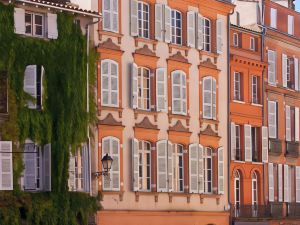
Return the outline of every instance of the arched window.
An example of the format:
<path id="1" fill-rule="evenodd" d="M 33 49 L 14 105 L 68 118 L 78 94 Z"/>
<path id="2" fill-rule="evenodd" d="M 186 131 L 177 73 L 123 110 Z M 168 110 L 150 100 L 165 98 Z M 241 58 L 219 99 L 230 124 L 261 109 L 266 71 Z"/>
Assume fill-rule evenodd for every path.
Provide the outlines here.
<path id="1" fill-rule="evenodd" d="M 216 120 L 216 79 L 210 76 L 203 78 L 203 117 L 206 119 L 212 119 Z"/>
<path id="2" fill-rule="evenodd" d="M 109 173 L 109 176 L 103 176 L 103 190 L 108 191 L 119 191 L 120 189 L 120 143 L 119 139 L 111 136 L 109 136 L 102 139 L 102 158 L 107 154 L 113 158 L 113 161 L 111 169 Z"/>
<path id="3" fill-rule="evenodd" d="M 235 200 L 235 204 L 238 208 L 240 205 L 240 194 L 241 190 L 240 183 L 241 185 L 240 178 L 241 180 L 240 173 L 238 170 L 235 172 L 234 183 L 234 194 Z"/>
<path id="4" fill-rule="evenodd" d="M 252 205 L 257 205 L 258 203 L 258 183 L 257 174 L 258 173 L 254 172 L 252 174 Z"/>
<path id="5" fill-rule="evenodd" d="M 107 59 L 101 61 L 101 105 L 103 106 L 118 107 L 119 103 L 119 95 L 118 74 L 118 63 L 112 60 Z"/>
<path id="6" fill-rule="evenodd" d="M 183 152 L 184 150 L 182 145 L 178 144 L 174 144 L 174 150 L 173 155 L 174 163 L 173 161 L 174 169 L 174 177 L 173 181 L 174 183 L 173 188 L 174 186 L 174 192 L 183 192 L 184 190 L 184 167 Z"/>
<path id="7" fill-rule="evenodd" d="M 142 191 L 151 191 L 151 145 L 149 142 L 143 141 L 139 141 L 139 151 L 138 149 L 139 157 L 139 190 Z"/>
<path id="8" fill-rule="evenodd" d="M 203 154 L 204 166 L 204 192 L 207 193 L 212 193 L 212 149 L 210 148 L 205 148 L 204 155 Z"/>
<path id="9" fill-rule="evenodd" d="M 187 111 L 187 99 L 186 80 L 186 76 L 184 72 L 182 71 L 173 71 L 172 74 L 172 112 L 173 114 L 177 114 L 186 115 Z"/>
<path id="10" fill-rule="evenodd" d="M 142 67 L 138 67 L 138 75 L 137 79 L 138 85 L 138 108 L 144 110 L 149 110 L 151 109 L 150 96 L 151 96 L 150 91 L 150 71 L 148 68 Z"/>

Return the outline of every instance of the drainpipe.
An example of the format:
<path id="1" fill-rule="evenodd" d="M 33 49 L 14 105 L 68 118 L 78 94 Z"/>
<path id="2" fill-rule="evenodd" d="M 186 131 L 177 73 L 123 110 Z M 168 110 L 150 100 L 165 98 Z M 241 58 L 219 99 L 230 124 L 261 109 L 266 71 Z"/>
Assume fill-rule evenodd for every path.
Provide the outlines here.
<path id="1" fill-rule="evenodd" d="M 90 26 L 92 26 L 95 24 L 99 23 L 101 19 L 97 19 L 97 20 L 87 24 L 86 26 L 86 30 L 87 48 L 87 55 L 86 74 L 86 80 L 87 78 L 86 84 L 86 88 L 87 90 L 86 95 L 87 95 L 86 99 L 87 103 L 86 108 L 87 113 L 91 112 L 90 111 L 89 100 L 89 52 L 90 44 L 89 46 L 90 37 Z M 90 139 L 89 124 L 87 127 L 87 134 L 88 148 L 89 166 L 89 171 L 91 171 L 91 143 Z M 91 176 L 89 180 L 89 185 L 90 195 L 92 195 L 92 189 L 91 180 Z M 89 175 L 91 175 L 90 173 Z"/>

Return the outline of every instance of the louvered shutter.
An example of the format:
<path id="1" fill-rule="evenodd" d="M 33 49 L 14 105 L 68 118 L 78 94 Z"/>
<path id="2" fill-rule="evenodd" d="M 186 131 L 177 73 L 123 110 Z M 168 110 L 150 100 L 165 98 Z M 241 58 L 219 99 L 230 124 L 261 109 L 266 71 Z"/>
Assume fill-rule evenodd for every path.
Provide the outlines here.
<path id="1" fill-rule="evenodd" d="M 294 17 L 290 15 L 288 15 L 288 34 L 293 35 L 294 31 Z"/>
<path id="2" fill-rule="evenodd" d="M 181 81 L 181 76 L 180 72 L 176 71 L 172 73 L 172 80 L 171 78 L 172 84 L 172 113 L 176 114 L 180 114 L 182 111 L 182 98 Z"/>
<path id="3" fill-rule="evenodd" d="M 111 148 L 110 137 L 106 137 L 102 139 L 102 143 L 101 147 L 102 151 L 102 158 L 107 154 L 111 156 Z M 111 175 L 112 169 L 111 167 L 110 174 L 109 172 L 108 176 L 102 176 L 103 184 L 103 190 L 106 191 L 112 190 L 111 183 Z"/>
<path id="4" fill-rule="evenodd" d="M 173 162 L 173 145 L 169 140 L 168 144 L 167 155 L 168 155 L 167 160 L 168 158 L 167 162 L 168 178 L 168 191 L 171 192 L 172 192 L 174 188 L 173 187 L 173 167 L 174 169 Z"/>
<path id="5" fill-rule="evenodd" d="M 289 195 L 290 197 L 289 188 L 289 167 L 288 165 L 284 165 L 284 202 L 289 202 L 290 200 Z"/>
<path id="6" fill-rule="evenodd" d="M 109 61 L 105 60 L 101 62 L 101 105 L 104 106 L 109 106 L 110 101 L 109 100 L 110 92 L 109 88 L 110 70 L 111 69 Z"/>
<path id="7" fill-rule="evenodd" d="M 287 87 L 287 56 L 284 54 L 282 54 L 282 77 L 283 87 Z"/>
<path id="8" fill-rule="evenodd" d="M 201 145 L 199 145 L 199 150 L 198 161 L 198 165 L 199 181 L 199 193 L 204 193 L 204 170 L 203 153 L 203 146 Z"/>
<path id="9" fill-rule="evenodd" d="M 277 138 L 277 114 L 276 110 L 277 106 L 276 107 L 276 102 L 270 101 L 268 101 L 268 124 L 269 138 Z"/>
<path id="10" fill-rule="evenodd" d="M 203 33 L 204 35 L 203 31 L 204 27 L 203 25 L 204 21 L 203 16 L 202 18 L 199 14 L 197 20 L 197 48 L 200 50 L 204 49 L 203 48 L 203 38 L 204 40 Z"/>
<path id="11" fill-rule="evenodd" d="M 231 122 L 231 160 L 235 160 L 236 158 L 236 128 L 235 123 Z"/>
<path id="12" fill-rule="evenodd" d="M 167 76 L 166 69 L 164 68 L 158 68 L 156 71 L 156 97 L 157 103 L 156 101 L 157 107 L 157 111 L 167 112 Z"/>
<path id="13" fill-rule="evenodd" d="M 224 179 L 225 181 L 224 176 L 224 148 L 222 147 L 221 146 L 218 150 L 218 194 L 224 194 Z"/>
<path id="14" fill-rule="evenodd" d="M 300 203 L 300 166 L 296 166 L 296 202 L 299 203 Z"/>
<path id="15" fill-rule="evenodd" d="M 187 32 L 188 38 L 186 39 L 188 39 L 187 43 L 189 47 L 193 47 L 194 49 L 195 45 L 195 41 L 196 43 L 195 39 L 196 37 L 195 32 L 196 28 L 195 30 L 195 25 L 196 21 L 195 16 L 196 15 L 195 12 L 191 11 L 190 10 L 187 14 Z"/>
<path id="16" fill-rule="evenodd" d="M 133 139 L 132 142 L 132 159 L 133 177 L 133 191 L 138 191 L 139 189 L 139 152 L 138 154 L 139 143 L 137 139 Z"/>
<path id="17" fill-rule="evenodd" d="M 297 107 L 295 107 L 295 141 L 298 142 L 299 142 L 299 115 L 300 117 L 299 112 L 299 108 Z"/>
<path id="18" fill-rule="evenodd" d="M 217 38 L 217 53 L 220 54 L 222 53 L 222 21 L 221 19 L 217 19 L 216 23 L 216 27 L 217 31 L 216 30 Z"/>
<path id="19" fill-rule="evenodd" d="M 30 95 L 34 98 L 36 99 L 37 97 L 37 66 L 35 65 L 30 65 L 26 67 L 24 75 L 24 86 L 23 88 L 26 93 Z M 31 100 L 28 100 L 27 105 L 28 103 L 28 108 L 33 109 L 37 108 L 36 107 L 36 102 L 33 103 Z"/>
<path id="20" fill-rule="evenodd" d="M 76 191 L 75 178 L 75 157 L 70 154 L 69 163 L 69 174 L 68 183 L 69 191 Z"/>
<path id="21" fill-rule="evenodd" d="M 213 77 L 212 80 L 212 119 L 216 120 L 217 119 L 216 108 L 216 81 Z"/>
<path id="22" fill-rule="evenodd" d="M 111 18 L 112 24 L 112 31 L 117 33 L 118 31 L 119 33 L 119 22 L 118 15 L 119 17 L 118 12 L 118 4 L 119 0 L 111 0 L 112 4 L 111 8 L 112 10 L 111 16 L 112 20 Z"/>
<path id="23" fill-rule="evenodd" d="M 57 19 L 57 14 L 47 13 L 48 34 L 48 38 L 51 39 L 57 39 L 58 37 Z"/>
<path id="24" fill-rule="evenodd" d="M 244 145 L 245 143 L 245 161 L 251 162 L 252 160 L 252 146 L 251 129 L 251 125 L 249 125 L 245 124 L 244 127 L 245 141 Z"/>
<path id="25" fill-rule="evenodd" d="M 171 8 L 165 5 L 165 19 L 164 23 L 165 21 L 164 28 L 165 31 L 164 36 L 165 42 L 170 43 L 171 41 Z"/>
<path id="26" fill-rule="evenodd" d="M 45 74 L 45 70 L 43 66 L 40 66 L 40 72 L 41 70 L 40 78 L 41 76 L 40 81 L 40 96 L 39 98 L 41 110 L 43 107 L 43 101 L 44 89 L 44 85 L 43 81 Z"/>
<path id="27" fill-rule="evenodd" d="M 211 119 L 212 117 L 212 78 L 210 77 L 205 77 L 203 80 L 203 117 L 207 119 Z"/>
<path id="28" fill-rule="evenodd" d="M 161 4 L 155 4 L 155 38 L 160 41 L 164 40 L 163 39 L 163 32 L 162 34 L 163 30 L 163 5 Z"/>
<path id="29" fill-rule="evenodd" d="M 199 183 L 198 178 L 199 178 L 198 173 L 199 169 L 198 168 L 198 157 L 199 149 L 198 144 L 193 144 L 189 145 L 189 192 L 192 193 L 198 193 L 199 187 L 198 188 Z"/>
<path id="30" fill-rule="evenodd" d="M 102 0 L 102 13 L 103 17 L 102 19 L 103 29 L 106 30 L 110 31 L 112 26 L 111 23 L 112 25 L 111 16 L 111 0 Z"/>
<path id="31" fill-rule="evenodd" d="M 111 138 L 111 156 L 113 160 L 113 161 L 110 173 L 111 173 L 111 184 L 112 190 L 117 191 L 121 190 L 120 189 L 120 149 L 119 140 L 115 138 Z"/>
<path id="32" fill-rule="evenodd" d="M 274 202 L 274 180 L 273 167 L 273 163 L 269 163 L 268 166 L 268 170 L 269 186 L 269 202 Z"/>
<path id="33" fill-rule="evenodd" d="M 262 162 L 267 163 L 268 161 L 268 127 L 263 126 L 262 129 Z"/>
<path id="34" fill-rule="evenodd" d="M 285 105 L 287 106 L 285 107 L 286 119 L 286 141 L 291 141 L 291 115 L 290 106 Z"/>
<path id="35" fill-rule="evenodd" d="M 281 202 L 283 201 L 283 197 L 282 186 L 282 164 L 278 164 L 278 201 Z"/>
<path id="36" fill-rule="evenodd" d="M 273 28 L 277 28 L 277 9 L 271 8 L 270 11 L 271 9 L 270 15 L 271 13 L 271 17 L 270 26 Z"/>
<path id="37" fill-rule="evenodd" d="M 182 109 L 181 113 L 184 115 L 188 114 L 187 113 L 187 90 L 186 85 L 187 87 L 186 80 L 186 76 L 182 71 L 181 73 L 181 94 L 182 92 L 181 97 L 182 95 L 181 102 L 182 102 L 181 105 L 181 109 Z"/>
<path id="38" fill-rule="evenodd" d="M 167 192 L 168 190 L 167 182 L 168 178 L 167 171 L 167 147 L 168 141 L 164 140 L 157 142 L 157 191 L 160 192 Z"/>
<path id="39" fill-rule="evenodd" d="M 137 108 L 138 104 L 138 68 L 136 64 L 134 63 L 132 64 L 131 77 L 131 81 L 132 97 L 132 108 L 135 109 Z"/>
<path id="40" fill-rule="evenodd" d="M 268 50 L 268 83 L 271 84 L 275 85 L 276 83 L 276 53 L 274 51 L 270 50 Z"/>
<path id="41" fill-rule="evenodd" d="M 12 150 L 12 142 L 10 141 L 0 141 L 0 190 L 13 190 L 13 174 L 12 155 L 13 157 Z"/>
<path id="42" fill-rule="evenodd" d="M 297 92 L 299 89 L 299 60 L 298 58 L 294 58 L 294 79 L 295 77 L 294 81 L 295 89 Z"/>
<path id="43" fill-rule="evenodd" d="M 46 191 L 51 191 L 51 144 L 48 144 L 44 146 L 43 152 L 42 157 L 43 155 L 43 180 L 43 190 Z"/>
<path id="44" fill-rule="evenodd" d="M 14 8 L 14 23 L 15 33 L 20 34 L 25 34 L 25 10 L 21 8 Z"/>
<path id="45" fill-rule="evenodd" d="M 24 185 L 25 185 L 24 189 L 27 190 L 36 190 L 36 155 L 37 149 L 34 143 L 27 143 L 26 145 L 25 143 L 24 156 Z"/>
<path id="46" fill-rule="evenodd" d="M 111 62 L 110 65 L 110 79 L 109 77 L 110 83 L 110 105 L 113 106 L 118 107 L 119 103 L 119 91 L 118 74 L 118 64 L 115 62 Z"/>
<path id="47" fill-rule="evenodd" d="M 91 172 L 90 158 L 89 150 L 87 145 L 85 144 L 82 149 L 82 157 L 83 167 L 82 165 L 83 171 L 83 188 L 84 192 L 89 193 L 90 191 Z"/>
<path id="48" fill-rule="evenodd" d="M 130 19 L 131 23 L 130 25 L 131 29 L 131 36 L 138 36 L 138 1 L 136 0 L 130 0 L 130 5 L 131 21 Z"/>

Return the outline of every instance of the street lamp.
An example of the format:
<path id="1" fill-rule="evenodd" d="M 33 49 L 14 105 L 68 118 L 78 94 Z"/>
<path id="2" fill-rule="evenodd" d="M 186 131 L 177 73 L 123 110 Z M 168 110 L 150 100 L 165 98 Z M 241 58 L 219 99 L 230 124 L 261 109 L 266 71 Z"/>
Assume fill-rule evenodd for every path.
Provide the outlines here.
<path id="1" fill-rule="evenodd" d="M 96 172 L 93 174 L 97 177 L 104 175 L 102 176 L 107 176 L 109 171 L 110 171 L 113 161 L 112 157 L 111 157 L 107 154 L 102 158 L 101 162 L 102 162 L 103 171 L 97 172 Z"/>

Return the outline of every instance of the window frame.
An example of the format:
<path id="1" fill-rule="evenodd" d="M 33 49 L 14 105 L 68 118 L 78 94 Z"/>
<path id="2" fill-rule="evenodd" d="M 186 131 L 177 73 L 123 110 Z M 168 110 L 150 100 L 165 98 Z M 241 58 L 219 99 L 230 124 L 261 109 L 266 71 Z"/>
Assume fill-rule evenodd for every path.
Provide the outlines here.
<path id="1" fill-rule="evenodd" d="M 203 79 L 202 84 L 203 82 L 202 89 L 202 102 L 203 114 L 203 118 L 206 119 L 216 120 L 217 118 L 217 83 L 216 79 L 212 76 L 205 76 Z M 205 103 L 205 93 L 209 93 L 211 98 L 211 102 L 209 103 Z M 210 115 L 212 116 L 206 116 L 204 112 L 205 112 L 205 106 L 211 107 L 210 108 L 211 110 Z M 211 88 L 210 90 L 206 90 L 205 86 L 206 80 L 209 80 L 210 82 Z M 215 92 L 214 90 L 215 88 Z"/>
<path id="2" fill-rule="evenodd" d="M 151 149 L 151 143 L 147 141 L 141 140 L 139 140 L 139 146 L 138 150 L 139 158 L 139 175 L 138 179 L 139 191 L 144 192 L 151 192 L 151 175 L 152 177 L 151 168 L 152 164 Z M 143 171 L 145 164 L 144 166 L 145 155 L 149 155 L 149 164 L 146 165 L 146 175 L 148 171 L 147 170 L 149 166 L 149 178 L 148 176 L 144 177 L 144 171 Z M 142 179 L 142 184 L 145 180 L 147 185 L 148 181 L 148 178 L 149 180 L 149 189 L 145 189 L 140 187 L 141 181 Z M 140 163 L 141 157 L 140 159 L 142 153 L 142 163 Z M 149 147 L 149 149 L 144 148 L 148 145 Z M 142 145 L 142 148 L 140 148 L 140 145 Z M 147 159 L 146 157 L 146 161 L 147 163 Z"/>
<path id="3" fill-rule="evenodd" d="M 252 178 L 251 176 L 252 182 L 251 181 L 252 185 L 252 204 L 253 206 L 257 206 L 258 204 L 258 180 L 257 176 L 258 177 L 256 172 L 254 171 L 252 174 Z"/>
<path id="4" fill-rule="evenodd" d="M 137 23 L 138 29 L 138 36 L 142 38 L 150 39 L 150 5 L 147 3 L 143 1 L 139 1 L 137 2 L 138 6 L 138 10 L 137 8 L 138 16 L 138 25 Z M 148 26 L 148 29 L 145 29 L 144 24 L 146 22 Z M 144 14 L 146 13 L 148 17 L 147 20 L 144 18 Z M 147 6 L 147 10 L 149 11 L 144 11 L 144 6 Z M 148 32 L 148 36 L 144 34 L 146 33 L 144 32 Z M 141 22 L 141 27 L 140 24 L 140 20 Z M 141 12 L 141 16 L 140 18 L 140 14 Z M 140 32 L 141 29 L 141 34 Z M 141 6 L 141 10 L 140 8 Z"/>
<path id="5" fill-rule="evenodd" d="M 183 19 L 182 12 L 179 12 L 181 11 L 175 9 L 171 9 L 171 43 L 174 44 L 178 45 L 182 45 L 183 41 Z M 180 29 L 180 36 L 177 35 L 177 29 Z M 180 27 L 177 26 L 177 22 L 180 21 Z M 180 42 L 178 44 L 177 39 L 180 38 Z M 180 15 L 180 18 L 177 18 L 177 15 Z"/>
<path id="6" fill-rule="evenodd" d="M 181 144 L 174 144 L 173 151 L 173 182 L 174 182 L 173 186 L 173 190 L 174 192 L 183 193 L 184 191 L 184 165 L 184 146 Z M 182 165 L 180 167 L 179 160 L 180 162 L 179 158 L 181 158 Z M 180 178 L 180 171 L 182 174 L 182 178 Z M 179 148 L 181 148 L 181 152 L 179 152 Z M 176 163 L 178 160 L 178 165 L 176 165 Z M 182 184 L 182 190 L 180 189 L 181 187 Z"/>
<path id="7" fill-rule="evenodd" d="M 239 34 L 237 33 L 233 33 L 233 46 L 235 47 L 239 47 Z"/>
<path id="8" fill-rule="evenodd" d="M 105 28 L 104 24 L 105 20 L 103 18 L 102 23 L 102 30 L 115 33 L 119 33 L 120 32 L 119 17 L 119 0 L 116 0 L 117 4 L 117 12 L 114 12 L 113 9 L 113 1 L 115 0 L 108 0 L 110 5 L 110 10 L 105 10 L 104 5 L 105 0 L 102 0 L 102 14 L 104 18 L 105 11 L 109 13 L 110 24 L 110 28 Z M 113 29 L 113 18 L 115 14 L 117 17 L 116 30 Z"/>
<path id="9" fill-rule="evenodd" d="M 234 202 L 235 206 L 239 207 L 241 204 L 241 179 L 240 172 L 237 170 L 236 170 L 234 178 Z M 237 184 L 238 182 L 238 186 L 237 188 Z M 238 195 L 238 200 L 237 198 Z M 237 209 L 239 209 L 238 207 Z"/>
<path id="10" fill-rule="evenodd" d="M 137 97 L 137 109 L 147 111 L 151 111 L 151 71 L 150 69 L 146 67 L 138 66 L 137 77 L 137 92 L 138 90 Z M 147 96 L 147 91 L 146 92 L 146 94 L 144 92 L 145 91 L 144 84 L 144 79 L 145 79 L 149 82 L 146 83 L 149 84 L 149 87 L 146 87 L 146 90 L 148 90 L 149 92 L 149 96 Z M 147 71 L 148 73 L 148 78 L 145 78 L 144 76 L 144 71 Z M 147 109 L 147 105 L 145 108 L 144 101 L 146 99 L 148 104 L 149 104 Z M 145 99 L 145 95 L 146 95 L 146 97 Z"/>
<path id="11" fill-rule="evenodd" d="M 256 51 L 255 44 L 256 46 L 256 39 L 254 37 L 250 37 L 250 50 L 252 51 Z"/>
<path id="12" fill-rule="evenodd" d="M 241 88 L 242 81 L 241 77 L 241 73 L 240 72 L 236 72 L 235 70 L 234 75 L 234 100 L 238 101 L 242 101 Z M 238 80 L 236 80 L 236 75 L 238 75 Z M 237 88 L 238 86 L 238 90 Z M 237 95 L 238 93 L 238 97 Z"/>
<path id="13" fill-rule="evenodd" d="M 237 124 L 235 124 L 235 158 L 237 161 L 241 161 L 242 160 L 242 156 L 241 151 L 242 151 L 241 146 L 241 136 L 242 138 L 241 131 L 241 125 Z"/>
<path id="14" fill-rule="evenodd" d="M 203 164 L 204 172 L 204 193 L 207 194 L 212 194 L 213 192 L 213 155 L 213 149 L 209 147 L 205 147 L 205 150 L 203 156 L 203 160 L 204 166 Z M 210 161 L 210 168 L 208 168 L 208 161 Z M 210 180 L 208 179 L 209 175 L 210 172 Z M 208 149 L 210 152 L 210 154 L 208 154 Z M 209 190 L 210 188 L 210 192 Z"/>
<path id="15" fill-rule="evenodd" d="M 277 56 L 277 52 L 273 50 L 269 49 L 268 50 L 268 84 L 272 85 L 276 85 L 277 83 L 276 79 L 277 73 L 276 75 L 277 71 L 277 60 L 276 62 Z M 270 82 L 269 73 L 273 73 L 274 75 L 274 81 L 275 79 L 274 83 L 272 82 Z M 271 60 L 269 56 L 270 53 L 271 55 L 271 52 L 274 56 L 274 60 Z M 270 67 L 274 67 L 274 71 L 270 72 Z"/>
<path id="16" fill-rule="evenodd" d="M 276 29 L 277 29 L 277 9 L 275 8 L 270 8 L 270 27 Z M 274 17 L 275 21 L 272 20 L 272 15 L 274 15 L 275 19 Z"/>
<path id="17" fill-rule="evenodd" d="M 252 94 L 251 99 L 253 104 L 259 104 L 258 90 L 258 86 L 259 80 L 258 76 L 254 75 L 251 78 L 251 82 L 252 80 L 251 84 Z"/>
<path id="18" fill-rule="evenodd" d="M 183 115 L 187 115 L 188 106 L 187 103 L 187 76 L 185 72 L 181 70 L 176 70 L 171 73 L 171 82 L 172 96 L 171 94 L 172 100 L 172 114 Z M 180 98 L 178 98 L 174 99 L 174 86 L 178 86 L 180 90 Z M 176 112 L 175 110 L 174 112 L 174 102 L 175 100 L 180 101 L 180 111 Z M 179 73 L 180 75 L 180 84 L 174 84 L 174 77 L 173 79 L 175 73 Z M 184 86 L 182 80 L 182 79 L 184 76 L 185 84 Z M 183 105 L 185 102 L 185 110 L 183 106 Z M 183 97 L 183 93 L 184 93 L 185 97 L 184 99 Z M 185 89 L 185 93 L 183 91 L 183 89 Z"/>
<path id="19" fill-rule="evenodd" d="M 268 104 L 268 128 L 269 138 L 277 139 L 278 137 L 278 103 L 275 101 L 270 101 L 269 99 Z M 269 117 L 270 115 L 269 104 L 275 104 L 275 113 L 271 113 L 274 117 L 275 115 L 275 124 L 276 128 L 275 126 L 276 130 L 275 129 L 276 133 L 275 131 L 276 134 L 276 137 L 270 137 L 270 132 L 271 134 L 270 129 Z"/>
<path id="20" fill-rule="evenodd" d="M 212 31 L 211 24 L 211 20 L 205 17 L 203 17 L 203 50 L 207 52 L 211 52 L 211 39 L 212 39 L 211 35 Z M 208 22 L 208 26 L 206 26 L 206 22 Z M 209 41 L 207 42 L 206 38 L 208 38 Z M 208 29 L 208 34 L 207 32 Z"/>
<path id="21" fill-rule="evenodd" d="M 29 36 L 42 38 L 45 37 L 45 27 L 46 29 L 45 22 L 45 18 L 46 18 L 44 14 L 42 13 L 38 13 L 30 11 L 25 11 L 25 19 L 24 17 L 25 23 L 25 35 Z M 37 26 L 41 26 L 42 32 L 42 34 L 40 35 L 36 34 L 36 25 L 37 27 L 36 20 L 36 16 L 41 16 L 42 20 L 42 25 L 37 24 L 39 25 Z M 31 19 L 30 23 L 31 31 L 32 32 L 28 33 L 26 32 L 26 28 L 28 23 L 26 21 L 26 15 L 30 15 Z"/>

